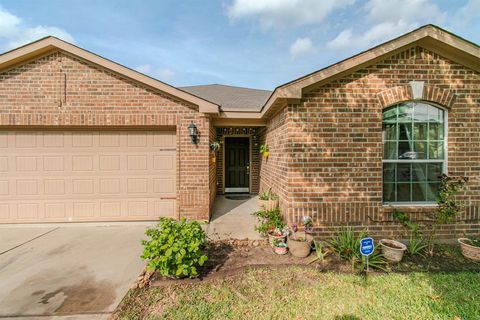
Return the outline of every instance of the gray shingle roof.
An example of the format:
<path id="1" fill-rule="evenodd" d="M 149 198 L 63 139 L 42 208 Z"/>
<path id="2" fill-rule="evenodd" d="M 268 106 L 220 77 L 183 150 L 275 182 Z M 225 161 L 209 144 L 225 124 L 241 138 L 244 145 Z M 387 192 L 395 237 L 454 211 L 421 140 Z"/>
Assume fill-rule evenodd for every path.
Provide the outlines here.
<path id="1" fill-rule="evenodd" d="M 220 105 L 223 111 L 260 111 L 262 107 L 271 94 L 271 91 L 265 90 L 230 86 L 226 85 L 212 84 L 210 85 L 201 85 L 195 86 L 179 87 L 180 89 L 204 99 Z"/>

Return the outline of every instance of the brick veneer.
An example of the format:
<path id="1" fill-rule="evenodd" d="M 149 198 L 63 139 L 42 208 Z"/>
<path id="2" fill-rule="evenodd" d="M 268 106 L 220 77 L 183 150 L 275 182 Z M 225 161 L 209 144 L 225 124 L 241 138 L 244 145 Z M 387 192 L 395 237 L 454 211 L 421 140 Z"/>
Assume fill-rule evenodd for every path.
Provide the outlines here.
<path id="1" fill-rule="evenodd" d="M 442 105 L 448 109 L 448 170 L 450 175 L 463 175 L 470 178 L 467 190 L 457 197 L 465 204 L 465 211 L 456 224 L 442 226 L 437 235 L 442 238 L 454 237 L 464 233 L 471 234 L 480 232 L 480 146 L 478 139 L 480 132 L 480 75 L 474 71 L 420 47 L 413 47 L 373 65 L 305 93 L 300 104 L 289 104 L 269 121 L 265 139 L 270 146 L 271 156 L 267 161 L 262 161 L 261 182 L 263 186 L 272 186 L 278 190 L 283 201 L 283 210 L 290 221 L 299 221 L 303 215 L 310 215 L 314 218 L 317 235 L 326 237 L 331 235 L 339 226 L 349 224 L 358 229 L 366 228 L 374 235 L 392 235 L 404 232 L 404 228 L 392 220 L 391 209 L 382 205 L 382 109 L 392 104 L 412 99 L 410 81 L 420 81 L 424 83 L 422 99 Z M 425 219 L 425 213 L 436 209 L 421 207 L 403 207 L 402 210 L 410 212 L 420 222 Z"/>
<path id="2" fill-rule="evenodd" d="M 175 128 L 177 133 L 177 217 L 182 216 L 199 219 L 208 219 L 210 207 L 209 166 L 209 133 L 211 120 L 198 112 L 196 107 L 116 74 L 63 52 L 55 52 L 11 69 L 0 73 L 0 128 L 33 126 L 39 128 L 65 127 L 94 128 L 125 128 L 150 129 Z M 196 146 L 190 143 L 187 128 L 191 121 L 195 122 L 200 134 L 199 142 Z"/>
<path id="3" fill-rule="evenodd" d="M 282 212 L 285 215 L 291 203 L 290 192 L 292 181 L 288 178 L 288 173 L 291 169 L 291 165 L 296 166 L 295 158 L 299 156 L 298 154 L 293 154 L 291 140 L 289 135 L 290 131 L 288 123 L 287 110 L 285 107 L 275 114 L 268 120 L 266 129 L 262 131 L 261 140 L 261 144 L 267 144 L 269 148 L 269 158 L 261 157 L 260 184 L 261 190 L 267 190 L 272 187 L 272 191 L 279 195 L 279 201 Z"/>

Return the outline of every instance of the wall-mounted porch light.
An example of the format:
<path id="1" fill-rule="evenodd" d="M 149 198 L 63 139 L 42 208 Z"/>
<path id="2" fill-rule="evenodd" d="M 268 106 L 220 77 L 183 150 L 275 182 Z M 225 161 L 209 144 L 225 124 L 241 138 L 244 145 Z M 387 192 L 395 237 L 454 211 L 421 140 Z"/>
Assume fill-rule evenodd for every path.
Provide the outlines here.
<path id="1" fill-rule="evenodd" d="M 193 120 L 188 127 L 190 138 L 191 136 L 191 140 L 192 144 L 197 144 L 197 140 L 198 134 L 197 128 L 193 122 Z"/>

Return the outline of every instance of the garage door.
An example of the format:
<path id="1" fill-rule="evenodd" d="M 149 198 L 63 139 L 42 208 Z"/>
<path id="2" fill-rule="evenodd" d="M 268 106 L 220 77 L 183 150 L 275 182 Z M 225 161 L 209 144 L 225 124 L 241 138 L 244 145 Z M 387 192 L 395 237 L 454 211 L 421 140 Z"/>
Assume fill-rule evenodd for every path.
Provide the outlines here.
<path id="1" fill-rule="evenodd" d="M 161 216 L 174 216 L 176 189 L 175 132 L 155 131 L 55 131 L 0 131 L 0 223 L 94 221 L 154 220 Z"/>

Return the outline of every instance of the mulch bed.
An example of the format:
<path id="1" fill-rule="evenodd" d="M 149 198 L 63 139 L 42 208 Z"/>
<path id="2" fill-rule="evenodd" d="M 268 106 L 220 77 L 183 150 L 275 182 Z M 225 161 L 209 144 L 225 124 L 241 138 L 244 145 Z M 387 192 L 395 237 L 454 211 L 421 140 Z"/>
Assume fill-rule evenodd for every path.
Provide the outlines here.
<path id="1" fill-rule="evenodd" d="M 278 269 L 294 266 L 309 268 L 313 268 L 319 271 L 345 273 L 355 273 L 350 262 L 343 260 L 332 254 L 328 255 L 322 263 L 316 262 L 310 263 L 316 256 L 314 251 L 308 258 L 296 258 L 289 254 L 283 255 L 277 255 L 265 242 L 247 242 L 223 241 L 210 244 L 207 254 L 209 259 L 202 269 L 199 278 L 174 279 L 162 277 L 158 274 L 147 274 L 143 277 L 148 277 L 149 281 L 142 280 L 145 285 L 148 281 L 152 287 L 160 287 L 178 284 L 193 284 L 243 274 L 246 268 L 257 268 L 266 267 Z M 461 254 L 458 245 L 437 245 L 434 257 L 412 256 L 406 254 L 401 263 L 389 265 L 391 272 L 405 273 L 412 272 L 449 272 L 472 271 L 480 272 L 480 263 L 465 259 Z"/>

